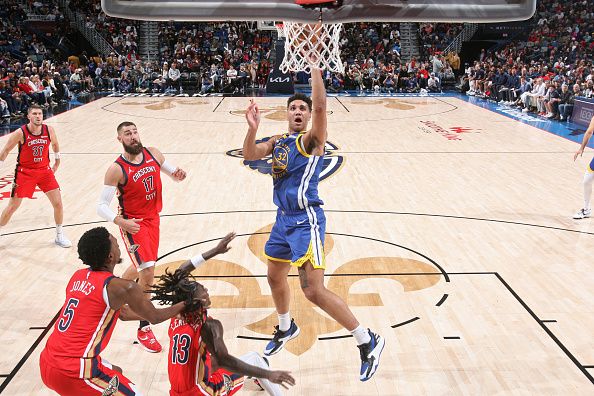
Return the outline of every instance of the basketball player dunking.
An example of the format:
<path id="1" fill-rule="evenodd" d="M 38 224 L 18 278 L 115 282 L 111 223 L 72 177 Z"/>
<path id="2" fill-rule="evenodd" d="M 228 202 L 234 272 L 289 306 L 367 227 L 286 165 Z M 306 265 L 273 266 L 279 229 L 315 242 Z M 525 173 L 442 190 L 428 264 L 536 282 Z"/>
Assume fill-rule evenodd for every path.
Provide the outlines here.
<path id="1" fill-rule="evenodd" d="M 168 163 L 160 151 L 153 147 L 146 148 L 142 145 L 136 125 L 131 122 L 122 122 L 117 128 L 117 138 L 122 144 L 125 150 L 108 169 L 105 176 L 103 189 L 97 211 L 101 217 L 119 226 L 124 243 L 129 253 L 132 264 L 121 277 L 131 280 L 138 278 L 139 285 L 146 291 L 152 286 L 154 278 L 154 268 L 159 246 L 160 221 L 159 214 L 162 208 L 162 186 L 160 172 L 164 172 L 177 182 L 186 178 L 186 172 Z M 156 339 L 147 321 L 141 320 L 137 335 L 140 345 L 149 352 L 159 352 L 163 349 Z M 109 206 L 115 194 L 118 190 L 119 214 L 114 213 Z M 146 298 L 151 298 L 147 293 Z"/>
<path id="2" fill-rule="evenodd" d="M 28 112 L 29 123 L 22 126 L 17 130 L 11 133 L 6 144 L 0 153 L 0 167 L 9 153 L 18 143 L 18 153 L 12 192 L 8 205 L 2 212 L 0 219 L 0 229 L 5 226 L 21 204 L 23 198 L 32 198 L 36 187 L 39 187 L 45 193 L 53 207 L 56 226 L 56 236 L 55 241 L 56 245 L 66 248 L 71 247 L 71 242 L 64 234 L 62 229 L 63 219 L 63 207 L 59 186 L 54 175 L 60 164 L 59 146 L 56 134 L 53 128 L 43 123 L 43 109 L 38 105 L 34 104 L 29 107 Z M 50 160 L 49 155 L 50 145 L 54 153 L 54 166 L 50 168 Z"/>
<path id="3" fill-rule="evenodd" d="M 324 255 L 325 217 L 317 187 L 322 166 L 327 136 L 326 93 L 320 69 L 312 68 L 312 98 L 298 93 L 289 98 L 287 107 L 288 133 L 274 137 L 265 142 L 256 143 L 256 135 L 260 120 L 260 112 L 253 99 L 246 112 L 248 131 L 242 148 L 245 160 L 256 160 L 272 154 L 273 199 L 278 209 L 275 223 L 265 246 L 265 254 L 268 258 L 268 279 L 279 320 L 273 339 L 264 350 L 264 355 L 271 355 L 280 351 L 288 341 L 298 336 L 300 330 L 289 314 L 290 297 L 291 293 L 287 279 L 291 266 L 297 266 L 301 287 L 307 299 L 318 306 L 353 335 L 359 348 L 361 360 L 360 381 L 368 381 L 376 371 L 385 342 L 382 337 L 361 326 L 345 302 L 324 286 L 325 259 Z M 312 129 L 306 130 L 311 117 Z"/>

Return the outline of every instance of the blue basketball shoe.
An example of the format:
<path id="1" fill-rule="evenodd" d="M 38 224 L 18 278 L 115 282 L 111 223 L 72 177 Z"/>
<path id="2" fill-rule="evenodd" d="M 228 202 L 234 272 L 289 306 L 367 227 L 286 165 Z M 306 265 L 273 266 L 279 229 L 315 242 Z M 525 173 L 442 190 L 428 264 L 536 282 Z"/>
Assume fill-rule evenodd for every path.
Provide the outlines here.
<path id="1" fill-rule="evenodd" d="M 291 323 L 289 329 L 286 331 L 280 331 L 278 326 L 275 326 L 275 331 L 273 335 L 273 339 L 265 346 L 264 355 L 269 356 L 275 354 L 281 350 L 285 345 L 289 341 L 297 337 L 300 332 L 300 328 L 295 324 L 294 319 L 291 319 Z"/>
<path id="2" fill-rule="evenodd" d="M 373 376 L 379 366 L 381 354 L 385 345 L 385 340 L 380 336 L 368 329 L 371 339 L 367 344 L 358 345 L 360 352 L 361 363 L 360 376 L 360 381 L 367 381 Z"/>

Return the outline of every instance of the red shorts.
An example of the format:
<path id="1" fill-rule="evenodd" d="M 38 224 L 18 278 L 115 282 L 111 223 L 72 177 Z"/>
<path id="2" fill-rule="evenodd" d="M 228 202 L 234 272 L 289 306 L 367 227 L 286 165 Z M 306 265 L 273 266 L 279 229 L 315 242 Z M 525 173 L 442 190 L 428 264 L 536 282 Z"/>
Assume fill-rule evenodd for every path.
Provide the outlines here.
<path id="1" fill-rule="evenodd" d="M 120 229 L 125 246 L 134 265 L 139 271 L 154 265 L 158 255 L 160 224 L 160 218 L 158 217 L 144 218 L 140 224 L 140 229 L 137 233 L 133 235 Z"/>
<path id="2" fill-rule="evenodd" d="M 119 383 L 117 390 L 112 394 L 119 396 L 141 396 L 142 394 L 136 389 L 134 384 L 122 374 L 116 371 L 101 362 L 94 371 L 96 376 L 88 379 L 84 379 L 73 377 L 59 369 L 47 364 L 42 353 L 40 357 L 40 368 L 42 380 L 46 386 L 59 394 L 63 396 L 84 396 L 88 395 L 97 396 L 109 386 L 109 382 L 114 376 L 118 377 Z"/>
<path id="3" fill-rule="evenodd" d="M 34 169 L 19 167 L 17 167 L 14 180 L 13 188 L 11 193 L 11 197 L 24 198 L 32 198 L 34 192 L 37 185 L 45 193 L 46 193 L 55 189 L 59 189 L 59 185 L 55 178 L 53 171 L 49 168 Z"/>

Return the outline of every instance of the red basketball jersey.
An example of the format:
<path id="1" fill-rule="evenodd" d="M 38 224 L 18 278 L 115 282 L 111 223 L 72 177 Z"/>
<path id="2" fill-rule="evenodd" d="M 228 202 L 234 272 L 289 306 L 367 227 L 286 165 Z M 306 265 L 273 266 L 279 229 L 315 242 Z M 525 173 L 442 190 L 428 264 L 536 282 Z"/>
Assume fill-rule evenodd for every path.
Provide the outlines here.
<path id="1" fill-rule="evenodd" d="M 108 303 L 107 286 L 109 281 L 115 277 L 111 272 L 103 271 L 93 271 L 89 269 L 82 269 L 75 272 L 68 283 L 66 290 L 66 299 L 52 333 L 48 339 L 44 353 L 47 363 L 78 378 L 90 378 L 96 376 L 95 372 L 100 361 L 100 354 L 109 342 L 120 312 L 110 308 Z"/>
<path id="2" fill-rule="evenodd" d="M 19 144 L 17 162 L 17 172 L 19 167 L 35 169 L 49 168 L 50 163 L 49 156 L 49 151 L 51 142 L 48 125 L 42 124 L 41 134 L 37 135 L 31 133 L 26 125 L 21 126 L 21 130 L 23 134 L 24 142 L 25 143 Z"/>
<path id="3" fill-rule="evenodd" d="M 196 381 L 200 341 L 200 334 L 201 326 L 193 326 L 180 319 L 172 318 L 168 332 L 170 341 L 168 364 L 168 372 L 171 388 L 171 395 L 180 394 L 196 389 L 197 385 Z"/>
<path id="4" fill-rule="evenodd" d="M 122 156 L 118 157 L 115 162 L 121 167 L 124 175 L 124 182 L 118 186 L 119 193 L 118 198 L 119 202 L 120 212 L 125 218 L 145 218 L 158 217 L 162 207 L 162 186 L 160 172 L 161 166 L 148 150 L 144 147 L 143 152 L 143 160 L 138 164 L 134 164 L 128 161 Z"/>
<path id="5" fill-rule="evenodd" d="M 170 340 L 168 367 L 168 371 L 171 388 L 170 392 L 171 396 L 202 394 L 212 396 L 230 396 L 237 392 L 243 385 L 243 376 L 229 372 L 221 368 L 212 371 L 211 355 L 201 337 L 202 325 L 191 325 L 180 319 L 172 318 L 168 332 Z M 206 320 L 206 311 L 203 316 Z"/>

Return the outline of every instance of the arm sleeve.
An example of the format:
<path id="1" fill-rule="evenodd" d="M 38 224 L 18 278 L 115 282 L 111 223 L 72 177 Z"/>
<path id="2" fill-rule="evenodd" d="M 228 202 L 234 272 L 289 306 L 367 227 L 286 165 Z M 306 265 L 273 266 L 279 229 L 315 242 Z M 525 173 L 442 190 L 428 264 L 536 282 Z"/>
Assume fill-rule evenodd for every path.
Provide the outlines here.
<path id="1" fill-rule="evenodd" d="M 105 185 L 100 196 L 99 202 L 97 208 L 97 214 L 104 219 L 108 221 L 113 222 L 117 215 L 112 210 L 110 207 L 110 204 L 114 196 L 116 191 L 116 186 L 111 186 Z"/>
<path id="2" fill-rule="evenodd" d="M 166 160 L 165 160 L 161 166 L 161 169 L 163 172 L 171 177 L 172 175 L 178 168 L 170 163 Z"/>

